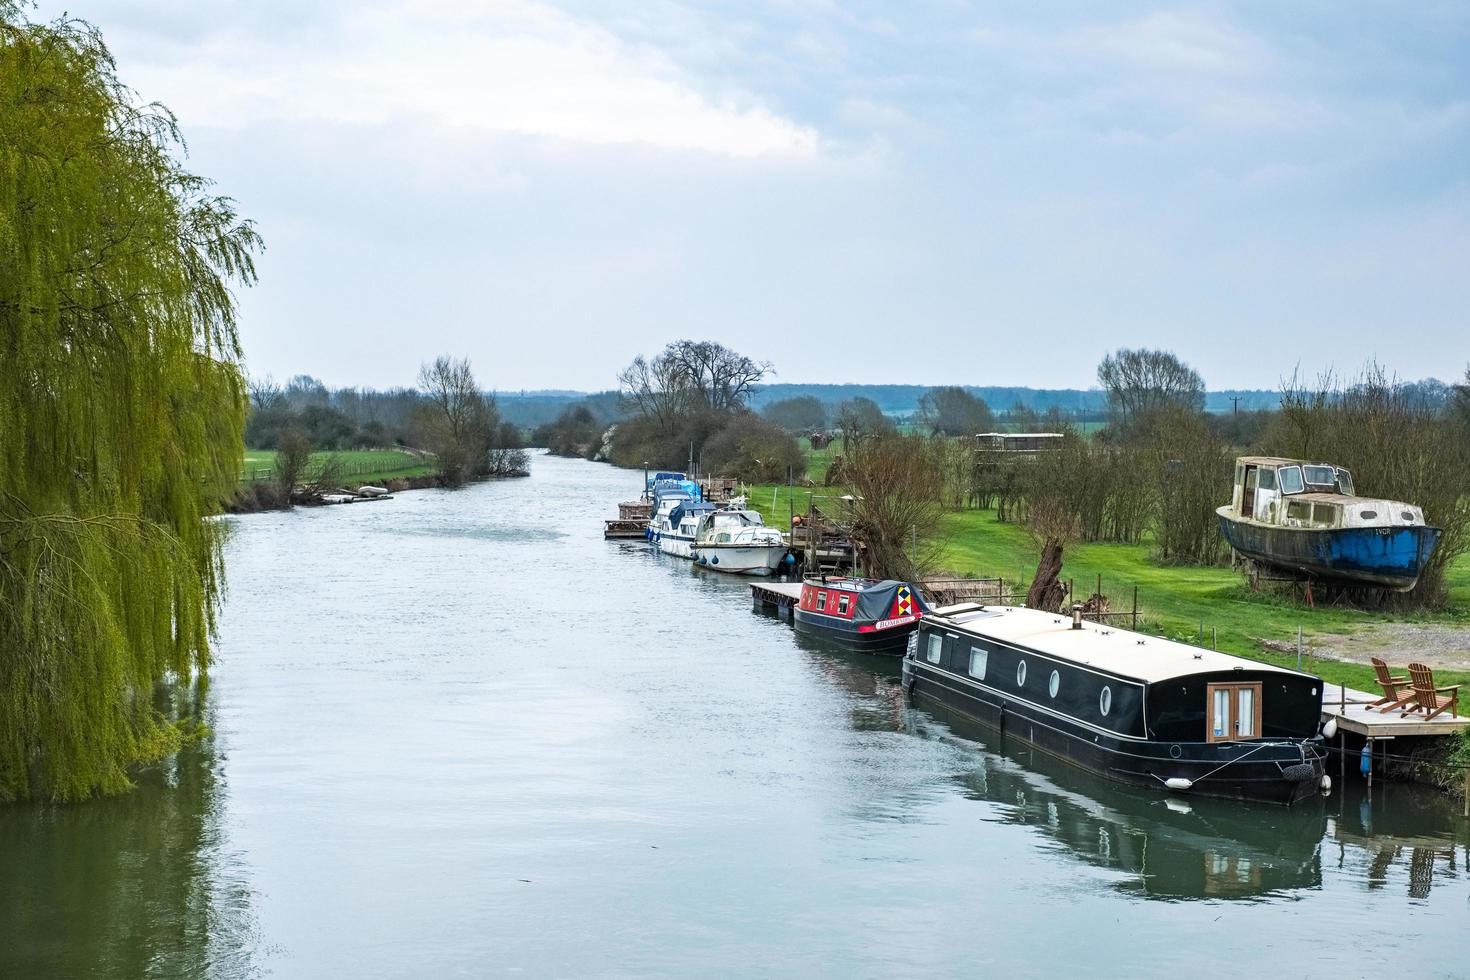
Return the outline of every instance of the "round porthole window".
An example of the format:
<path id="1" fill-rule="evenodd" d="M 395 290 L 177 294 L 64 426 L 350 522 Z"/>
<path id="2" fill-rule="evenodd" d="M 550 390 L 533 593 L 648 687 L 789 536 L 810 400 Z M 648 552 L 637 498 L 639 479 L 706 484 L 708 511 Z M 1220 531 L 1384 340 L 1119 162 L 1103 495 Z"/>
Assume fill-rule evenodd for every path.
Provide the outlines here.
<path id="1" fill-rule="evenodd" d="M 1058 670 L 1052 670 L 1049 681 L 1049 697 L 1056 698 L 1059 688 L 1060 677 Z"/>
<path id="2" fill-rule="evenodd" d="M 1018 663 L 1016 675 L 1016 682 L 1018 687 L 1024 687 L 1026 675 L 1026 662 L 1023 660 Z"/>
<path id="3" fill-rule="evenodd" d="M 1111 708 L 1112 698 L 1112 694 L 1110 686 L 1104 686 L 1101 691 L 1099 703 L 1100 713 L 1105 716 L 1109 714 Z"/>

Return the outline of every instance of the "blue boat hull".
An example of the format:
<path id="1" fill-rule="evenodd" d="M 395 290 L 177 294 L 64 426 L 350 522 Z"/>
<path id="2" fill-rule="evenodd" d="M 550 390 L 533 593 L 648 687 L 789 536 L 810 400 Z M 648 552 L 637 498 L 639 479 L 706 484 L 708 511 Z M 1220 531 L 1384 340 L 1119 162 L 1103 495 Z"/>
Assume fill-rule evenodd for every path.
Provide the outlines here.
<path id="1" fill-rule="evenodd" d="M 1235 551 L 1261 563 L 1343 585 L 1407 591 L 1413 588 L 1432 555 L 1441 529 L 1425 526 L 1367 528 L 1316 529 L 1275 527 L 1235 519 L 1219 514 L 1221 532 Z"/>

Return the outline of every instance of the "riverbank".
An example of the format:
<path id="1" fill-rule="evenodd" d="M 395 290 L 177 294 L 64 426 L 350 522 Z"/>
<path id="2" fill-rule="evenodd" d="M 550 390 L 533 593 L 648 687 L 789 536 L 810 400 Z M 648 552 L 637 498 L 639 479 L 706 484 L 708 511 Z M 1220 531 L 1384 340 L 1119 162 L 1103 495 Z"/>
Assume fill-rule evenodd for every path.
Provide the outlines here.
<path id="1" fill-rule="evenodd" d="M 363 486 L 380 486 L 395 494 L 411 490 L 444 487 L 445 483 L 432 454 L 413 450 L 396 449 L 313 453 L 302 478 L 319 484 L 326 469 L 331 468 L 330 483 L 349 492 Z M 290 500 L 284 500 L 273 480 L 276 453 L 272 450 L 247 450 L 242 463 L 242 479 L 235 496 L 225 509 L 226 513 L 239 514 L 285 509 L 294 506 L 317 506 L 325 504 L 318 494 L 293 494 Z M 529 477 L 529 470 L 517 470 L 509 473 L 490 474 L 472 481 Z"/>
<path id="2" fill-rule="evenodd" d="M 1198 643 L 1280 666 L 1295 667 L 1298 626 L 1303 636 L 1303 667 L 1331 682 L 1360 690 L 1378 690 L 1368 656 L 1377 655 L 1398 667 L 1426 655 L 1441 683 L 1470 685 L 1470 669 L 1461 639 L 1470 639 L 1470 556 L 1454 562 L 1448 574 L 1449 605 L 1443 611 L 1395 613 L 1330 606 L 1308 607 L 1296 596 L 1280 590 L 1251 591 L 1241 575 L 1227 566 L 1174 566 L 1155 562 L 1149 541 L 1135 545 L 1080 543 L 1066 549 L 1062 579 L 1073 579 L 1078 595 L 1091 596 L 1101 575 L 1102 591 L 1117 609 L 1130 607 L 1137 588 L 1142 630 L 1187 642 Z M 961 510 L 945 514 L 943 570 L 973 577 L 1001 577 L 1023 592 L 1036 571 L 1037 549 L 1024 527 L 998 521 L 994 510 Z M 773 526 L 787 528 L 791 513 L 806 514 L 809 502 L 831 512 L 840 506 L 841 487 L 748 486 L 748 502 Z"/>

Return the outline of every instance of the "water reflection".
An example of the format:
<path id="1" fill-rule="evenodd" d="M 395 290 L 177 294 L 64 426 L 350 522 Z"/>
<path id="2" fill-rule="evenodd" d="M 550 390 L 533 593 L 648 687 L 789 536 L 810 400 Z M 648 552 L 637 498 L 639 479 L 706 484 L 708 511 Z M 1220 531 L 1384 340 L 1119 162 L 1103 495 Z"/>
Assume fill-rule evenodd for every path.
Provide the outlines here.
<path id="1" fill-rule="evenodd" d="M 250 890 L 222 838 L 220 815 L 223 787 L 213 736 L 203 734 L 169 762 L 135 773 L 136 790 L 114 798 L 75 805 L 16 805 L 0 808 L 0 918 L 9 934 L 0 945 L 0 977 L 246 977 L 260 975 L 251 962 L 253 931 Z M 203 690 L 160 692 L 164 709 L 186 716 L 206 717 Z"/>
<path id="2" fill-rule="evenodd" d="M 995 733 L 937 705 L 911 709 L 901 689 L 899 660 L 854 653 L 822 638 L 792 631 L 792 639 L 818 673 L 850 696 L 852 728 L 893 730 L 951 742 L 972 759 L 972 766 L 954 777 L 969 798 L 997 805 L 993 820 L 1034 829 L 1042 846 L 1052 846 L 1071 859 L 1123 873 L 1113 887 L 1119 892 L 1149 899 L 1257 899 L 1323 887 L 1324 848 L 1345 872 L 1357 873 L 1369 889 L 1385 888 L 1394 877 L 1402 878 L 1409 898 L 1427 898 L 1436 878 L 1458 878 L 1468 858 L 1456 853 L 1455 814 L 1445 798 L 1424 788 L 1398 784 L 1371 795 L 1354 781 L 1335 797 L 1288 808 L 1263 807 L 1220 800 L 1149 794 L 1110 782 L 1015 741 L 998 740 Z"/>

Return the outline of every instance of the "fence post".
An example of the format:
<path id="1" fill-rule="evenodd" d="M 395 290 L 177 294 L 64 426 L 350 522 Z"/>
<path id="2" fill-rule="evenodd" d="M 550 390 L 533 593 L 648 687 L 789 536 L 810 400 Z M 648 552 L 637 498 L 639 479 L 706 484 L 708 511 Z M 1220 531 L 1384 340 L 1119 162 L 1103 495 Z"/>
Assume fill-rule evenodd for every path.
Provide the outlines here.
<path id="1" fill-rule="evenodd" d="M 1138 624 L 1138 588 L 1136 584 L 1133 588 L 1132 623 L 1132 628 L 1136 631 Z"/>

